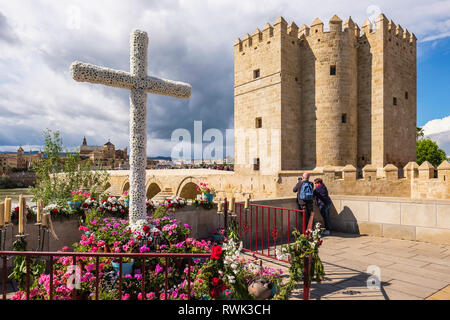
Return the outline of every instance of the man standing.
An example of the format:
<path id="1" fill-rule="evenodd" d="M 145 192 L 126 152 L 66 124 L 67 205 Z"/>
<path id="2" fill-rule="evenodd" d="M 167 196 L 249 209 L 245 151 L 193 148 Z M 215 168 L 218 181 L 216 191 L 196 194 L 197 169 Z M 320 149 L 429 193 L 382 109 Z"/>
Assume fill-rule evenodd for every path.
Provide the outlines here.
<path id="1" fill-rule="evenodd" d="M 305 211 L 305 225 L 306 223 L 305 230 L 306 230 L 308 225 L 311 214 L 313 210 L 314 188 L 313 184 L 309 181 L 310 175 L 309 173 L 304 173 L 302 178 L 297 179 L 299 180 L 296 186 L 294 187 L 293 192 L 297 194 L 297 199 L 299 210 Z"/>

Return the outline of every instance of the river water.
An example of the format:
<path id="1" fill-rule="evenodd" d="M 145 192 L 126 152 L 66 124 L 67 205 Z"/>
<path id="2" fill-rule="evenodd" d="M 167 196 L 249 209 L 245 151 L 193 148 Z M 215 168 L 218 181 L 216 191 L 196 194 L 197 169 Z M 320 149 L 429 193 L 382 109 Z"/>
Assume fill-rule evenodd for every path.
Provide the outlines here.
<path id="1" fill-rule="evenodd" d="M 33 195 L 31 194 L 30 189 L 24 188 L 26 189 L 0 189 L 0 202 L 4 202 L 5 197 L 6 198 L 11 198 L 12 200 L 12 207 L 16 207 L 18 204 L 18 200 L 20 195 L 22 194 L 26 200 L 27 204 L 32 207 L 36 204 L 35 203 L 31 203 Z"/>

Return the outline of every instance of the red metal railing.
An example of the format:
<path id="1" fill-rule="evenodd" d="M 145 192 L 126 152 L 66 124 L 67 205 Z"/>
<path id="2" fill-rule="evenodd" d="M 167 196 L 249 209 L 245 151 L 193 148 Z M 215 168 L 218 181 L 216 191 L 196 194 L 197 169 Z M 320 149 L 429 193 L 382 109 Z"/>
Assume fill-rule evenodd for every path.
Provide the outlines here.
<path id="1" fill-rule="evenodd" d="M 277 248 L 285 244 L 291 243 L 291 236 L 294 229 L 301 230 L 302 234 L 305 234 L 306 230 L 312 229 L 314 214 L 312 211 L 308 222 L 306 219 L 304 210 L 299 210 L 252 204 L 246 209 L 244 203 L 236 203 L 235 212 L 240 234 L 243 244 L 243 250 L 269 258 L 278 260 L 276 253 Z M 310 288 L 311 284 L 308 280 L 312 261 L 312 257 L 310 256 L 304 259 L 305 264 L 303 290 L 303 300 L 310 300 Z M 301 227 L 298 226 L 301 221 Z M 290 261 L 282 261 L 288 263 Z"/>
<path id="2" fill-rule="evenodd" d="M 56 253 L 52 252 L 21 252 L 15 251 L 13 252 L 0 252 L 3 261 L 2 266 L 2 300 L 7 300 L 7 265 L 8 257 L 25 257 L 26 261 L 26 297 L 28 301 L 30 297 L 30 280 L 31 274 L 30 266 L 31 258 L 39 257 L 44 258 L 49 258 L 48 267 L 50 278 L 49 300 L 54 300 L 54 285 L 53 276 L 54 259 L 64 257 L 72 257 L 73 270 L 71 274 L 75 275 L 77 263 L 77 258 L 95 258 L 96 271 L 95 288 L 95 300 L 99 300 L 100 270 L 100 258 L 108 258 L 119 259 L 119 267 L 118 300 L 122 299 L 123 271 L 123 258 L 138 259 L 143 260 L 142 267 L 142 277 L 141 282 L 142 298 L 145 299 L 146 295 L 145 280 L 146 282 L 146 259 L 159 258 L 165 260 L 164 270 L 165 268 L 164 293 L 166 297 L 168 293 L 168 272 L 172 259 L 178 260 L 183 259 L 188 259 L 187 268 L 188 272 L 187 277 L 188 295 L 188 299 L 191 300 L 191 269 L 192 259 L 204 258 L 208 259 L 211 254 L 180 254 L 158 253 L 136 254 L 112 253 L 76 253 L 60 252 Z M 76 299 L 76 290 L 72 290 L 72 299 Z"/>
<path id="3" fill-rule="evenodd" d="M 305 211 L 299 210 L 252 204 L 246 210 L 243 203 L 237 203 L 235 208 L 237 224 L 239 228 L 239 233 L 243 243 L 243 250 L 264 256 L 269 258 L 276 259 L 276 250 L 283 245 L 291 243 L 292 237 L 292 233 L 295 229 L 300 230 L 304 235 L 307 227 L 305 219 Z"/>

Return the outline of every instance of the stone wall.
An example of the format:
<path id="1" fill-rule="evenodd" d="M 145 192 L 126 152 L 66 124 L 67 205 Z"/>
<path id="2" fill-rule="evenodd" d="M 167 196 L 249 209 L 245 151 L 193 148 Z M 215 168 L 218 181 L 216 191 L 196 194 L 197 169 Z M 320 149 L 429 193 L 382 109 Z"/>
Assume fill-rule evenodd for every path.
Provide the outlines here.
<path id="1" fill-rule="evenodd" d="M 49 242 L 45 237 L 44 247 L 44 251 L 48 250 L 52 252 L 60 250 L 66 246 L 73 250 L 73 244 L 80 241 L 81 233 L 78 229 L 80 225 L 78 219 L 72 218 L 74 219 L 53 220 L 53 224 L 55 232 L 58 237 L 58 241 L 49 234 Z M 33 223 L 28 223 L 26 227 L 26 233 L 30 235 L 26 239 L 28 245 L 28 249 L 32 250 L 36 250 L 38 246 L 38 227 Z M 14 236 L 18 233 L 18 226 L 14 225 L 12 230 L 9 226 L 6 236 L 6 252 L 13 249 L 12 243 L 18 239 Z"/>
<path id="2" fill-rule="evenodd" d="M 349 196 L 331 195 L 333 205 L 330 214 L 332 230 L 346 233 L 361 234 L 398 239 L 444 244 L 450 244 L 450 200 L 418 200 L 403 198 Z M 297 209 L 296 198 L 283 198 L 278 199 L 255 201 L 256 204 Z M 315 208 L 315 222 L 323 221 L 318 209 Z"/>
<path id="3" fill-rule="evenodd" d="M 449 161 L 445 161 L 436 169 L 427 162 L 419 167 L 415 162 L 411 162 L 401 170 L 391 164 L 381 169 L 368 165 L 360 171 L 353 166 L 349 165 L 343 168 L 327 167 L 309 171 L 282 171 L 275 174 L 265 175 L 246 172 L 231 172 L 211 170 L 147 170 L 147 189 L 151 190 L 156 184 L 159 190 L 171 190 L 172 195 L 181 195 L 183 191 L 202 182 L 208 183 L 217 190 L 216 198 L 234 197 L 238 200 L 242 200 L 249 196 L 254 199 L 267 199 L 293 196 L 293 189 L 299 177 L 305 172 L 311 173 L 311 181 L 318 177 L 323 179 L 332 195 L 351 195 L 393 197 L 403 197 L 417 199 L 450 199 L 450 165 Z M 121 195 L 127 186 L 129 171 L 110 171 L 110 179 L 111 187 L 109 191 L 116 195 Z M 437 171 L 437 178 L 434 177 Z"/>

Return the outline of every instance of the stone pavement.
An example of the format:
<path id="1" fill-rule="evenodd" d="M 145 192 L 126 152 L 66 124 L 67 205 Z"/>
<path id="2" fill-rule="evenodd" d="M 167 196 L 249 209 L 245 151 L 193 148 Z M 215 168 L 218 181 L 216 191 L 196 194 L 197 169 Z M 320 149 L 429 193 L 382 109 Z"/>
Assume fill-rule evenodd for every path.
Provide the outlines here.
<path id="1" fill-rule="evenodd" d="M 450 299 L 450 245 L 439 245 L 420 242 L 354 235 L 335 233 L 325 238 L 324 243 L 319 251 L 325 270 L 325 279 L 321 284 L 313 283 L 311 290 L 311 300 L 399 300 Z M 381 279 L 381 285 L 379 289 L 368 289 L 367 282 L 372 274 L 367 269 L 371 266 L 379 268 Z M 286 264 L 265 260 L 264 264 L 283 269 L 288 273 Z M 291 300 L 302 299 L 302 288 L 293 293 Z"/>

